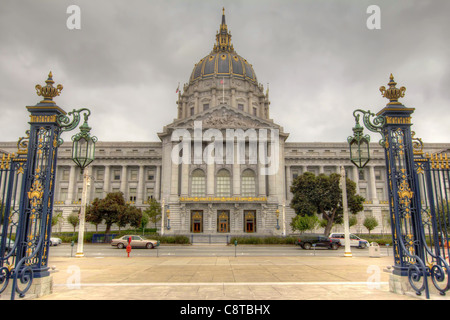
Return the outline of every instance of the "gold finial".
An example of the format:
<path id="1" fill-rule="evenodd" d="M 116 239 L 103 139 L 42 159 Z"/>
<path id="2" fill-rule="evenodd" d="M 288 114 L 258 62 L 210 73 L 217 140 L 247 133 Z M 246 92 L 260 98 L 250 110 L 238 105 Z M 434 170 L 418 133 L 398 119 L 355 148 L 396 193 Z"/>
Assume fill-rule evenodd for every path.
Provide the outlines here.
<path id="1" fill-rule="evenodd" d="M 231 35 L 228 30 L 225 19 L 225 11 L 224 6 L 222 10 L 223 13 L 219 31 L 216 35 L 216 43 L 213 48 L 213 51 L 216 52 L 222 51 L 223 52 L 234 52 L 234 49 L 231 43 Z"/>
<path id="2" fill-rule="evenodd" d="M 45 81 L 47 85 L 43 87 L 39 84 L 35 86 L 36 92 L 38 96 L 43 96 L 44 100 L 40 101 L 40 103 L 47 103 L 56 104 L 53 100 L 54 97 L 59 96 L 63 88 L 62 84 L 58 84 L 56 88 L 54 87 L 53 86 L 54 82 L 52 78 L 52 73 L 50 70 L 48 77 L 49 78 Z"/>
<path id="3" fill-rule="evenodd" d="M 406 89 L 404 86 L 400 87 L 401 88 L 396 88 L 397 83 L 394 80 L 392 73 L 390 75 L 389 88 L 387 89 L 383 86 L 381 86 L 379 90 L 382 94 L 382 96 L 390 100 L 391 101 L 387 104 L 390 105 L 401 105 L 401 103 L 397 101 L 399 100 L 397 99 L 404 97 Z"/>

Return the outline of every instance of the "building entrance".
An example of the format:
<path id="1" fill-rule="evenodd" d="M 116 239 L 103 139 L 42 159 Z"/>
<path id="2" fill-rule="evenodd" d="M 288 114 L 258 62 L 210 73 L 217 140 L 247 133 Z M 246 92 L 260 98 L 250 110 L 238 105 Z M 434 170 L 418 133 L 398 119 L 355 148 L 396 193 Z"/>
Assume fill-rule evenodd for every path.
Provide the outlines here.
<path id="1" fill-rule="evenodd" d="M 256 232 L 256 211 L 254 210 L 248 210 L 244 211 L 244 231 L 248 233 L 252 233 Z"/>
<path id="2" fill-rule="evenodd" d="M 195 233 L 199 233 L 203 232 L 203 211 L 201 210 L 195 210 L 191 211 L 191 232 Z"/>
<path id="3" fill-rule="evenodd" d="M 219 210 L 218 213 L 218 232 L 221 233 L 225 233 L 229 232 L 229 211 L 227 210 Z"/>

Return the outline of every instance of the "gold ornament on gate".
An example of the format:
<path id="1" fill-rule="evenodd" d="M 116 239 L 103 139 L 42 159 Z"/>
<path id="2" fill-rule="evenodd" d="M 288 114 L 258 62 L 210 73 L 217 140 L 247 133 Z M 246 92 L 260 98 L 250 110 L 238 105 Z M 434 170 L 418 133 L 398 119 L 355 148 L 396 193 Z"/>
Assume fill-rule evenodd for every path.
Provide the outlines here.
<path id="1" fill-rule="evenodd" d="M 63 88 L 64 87 L 60 84 L 59 84 L 55 87 L 53 87 L 54 82 L 52 78 L 52 72 L 50 71 L 48 78 L 45 82 L 46 82 L 46 85 L 42 87 L 42 86 L 38 84 L 38 85 L 35 86 L 36 92 L 38 96 L 43 96 L 44 100 L 40 101 L 40 103 L 47 103 L 56 104 L 53 100 L 54 97 L 59 96 Z"/>
<path id="2" fill-rule="evenodd" d="M 390 88 L 386 89 L 385 86 L 381 86 L 379 90 L 382 94 L 382 96 L 390 100 L 391 101 L 387 104 L 390 105 L 401 105 L 401 103 L 397 101 L 399 100 L 397 99 L 404 97 L 405 95 L 406 88 L 403 86 L 399 88 L 396 88 L 397 83 L 394 80 L 394 78 L 392 74 L 390 76 L 390 82 L 388 83 L 389 87 Z"/>

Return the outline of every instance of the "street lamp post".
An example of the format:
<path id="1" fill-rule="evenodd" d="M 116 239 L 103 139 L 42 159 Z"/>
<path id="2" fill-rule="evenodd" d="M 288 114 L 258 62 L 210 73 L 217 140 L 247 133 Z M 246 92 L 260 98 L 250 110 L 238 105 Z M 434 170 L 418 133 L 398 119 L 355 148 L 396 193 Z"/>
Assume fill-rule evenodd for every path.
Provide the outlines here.
<path id="1" fill-rule="evenodd" d="M 341 183 L 343 207 L 344 227 L 344 231 L 345 247 L 344 256 L 347 257 L 352 257 L 351 249 L 350 246 L 349 225 L 348 207 L 347 202 L 346 180 L 346 175 L 344 166 L 342 166 L 341 169 Z"/>
<path id="2" fill-rule="evenodd" d="M 76 257 L 84 257 L 83 246 L 84 238 L 85 218 L 88 190 L 90 183 L 90 179 L 88 165 L 94 161 L 95 157 L 95 144 L 98 140 L 97 137 L 90 135 L 91 126 L 90 128 L 87 121 L 90 114 L 90 110 L 86 108 L 83 108 L 78 110 L 74 110 L 68 114 L 74 116 L 73 121 L 69 123 L 69 119 L 65 117 L 58 119 L 63 129 L 71 130 L 77 126 L 80 120 L 80 116 L 83 112 L 84 122 L 80 127 L 80 132 L 72 136 L 73 145 L 72 148 L 72 159 L 80 169 L 84 177 L 83 180 L 83 187 L 81 209 L 80 209 L 78 241 Z"/>

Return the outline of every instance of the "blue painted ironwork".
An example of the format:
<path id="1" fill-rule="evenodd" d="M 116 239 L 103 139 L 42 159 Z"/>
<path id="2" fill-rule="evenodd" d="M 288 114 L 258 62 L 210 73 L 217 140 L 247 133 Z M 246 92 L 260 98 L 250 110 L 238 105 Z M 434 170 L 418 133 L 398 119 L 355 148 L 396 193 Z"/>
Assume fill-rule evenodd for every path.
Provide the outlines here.
<path id="1" fill-rule="evenodd" d="M 382 137 L 379 143 L 385 148 L 385 154 L 390 213 L 394 258 L 394 274 L 407 277 L 411 286 L 419 296 L 423 291 L 429 299 L 428 279 L 432 280 L 433 284 L 442 295 L 449 290 L 450 269 L 447 262 L 449 254 L 448 243 L 448 232 L 450 213 L 447 205 L 445 210 L 442 200 L 440 209 L 434 199 L 443 199 L 442 190 L 448 190 L 449 175 L 448 170 L 440 177 L 433 176 L 433 166 L 427 158 L 414 156 L 422 144 L 421 139 L 413 139 L 414 135 L 411 131 L 411 115 L 415 109 L 405 107 L 397 100 L 404 95 L 405 87 L 396 88 L 396 82 L 391 74 L 388 89 L 381 87 L 382 95 L 390 100 L 386 107 L 375 115 L 369 111 L 355 110 L 354 117 L 358 123 L 356 112 L 363 113 L 365 126 L 371 131 L 380 133 Z M 443 243 L 447 243 L 446 254 L 443 249 Z M 445 192 L 446 200 L 449 193 Z M 438 183 L 448 183 L 442 186 Z M 371 117 L 375 117 L 372 124 Z M 442 191 L 439 195 L 436 190 Z"/>
<path id="2" fill-rule="evenodd" d="M 56 105 L 53 98 L 59 95 L 62 89 L 62 85 L 53 86 L 54 81 L 50 72 L 45 86 L 36 85 L 37 94 L 45 98 L 34 106 L 26 107 L 30 113 L 30 130 L 26 132 L 28 136 L 19 140 L 17 154 L 3 155 L 0 168 L 0 185 L 3 217 L 2 224 L 2 238 L 0 242 L 0 294 L 10 285 L 11 289 L 11 299 L 15 298 L 16 291 L 22 298 L 30 288 L 34 278 L 49 276 L 48 258 L 51 230 L 52 212 L 53 208 L 57 153 L 61 140 L 60 136 L 62 132 L 74 129 L 79 124 L 80 113 L 75 110 L 71 112 L 79 120 L 60 124 L 59 119 L 64 119 L 66 112 Z M 13 246 L 11 239 L 15 236 Z"/>

